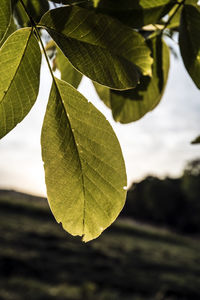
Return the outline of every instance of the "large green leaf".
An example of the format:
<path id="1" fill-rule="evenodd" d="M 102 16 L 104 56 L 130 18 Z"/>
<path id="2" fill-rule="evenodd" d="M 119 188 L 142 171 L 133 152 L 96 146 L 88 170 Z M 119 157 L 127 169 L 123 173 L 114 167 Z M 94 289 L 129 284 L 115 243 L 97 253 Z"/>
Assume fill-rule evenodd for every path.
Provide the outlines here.
<path id="1" fill-rule="evenodd" d="M 88 241 L 99 236 L 103 230 L 109 226 L 115 219 L 124 205 L 126 193 L 125 189 L 123 188 L 126 184 L 126 176 L 124 163 L 120 147 L 114 132 L 105 117 L 74 88 L 70 85 L 63 81 L 56 79 L 52 87 L 43 126 L 41 142 L 42 146 L 42 155 L 44 163 L 46 181 L 48 198 L 52 211 L 57 221 L 62 223 L 64 229 L 73 235 L 83 236 L 83 241 Z"/>
<path id="2" fill-rule="evenodd" d="M 10 21 L 11 17 L 11 1 L 9 0 L 1 0 L 0 9 L 0 41 L 1 41 L 5 34 L 8 26 L 9 26 Z"/>
<path id="3" fill-rule="evenodd" d="M 63 7 L 49 11 L 43 17 L 40 23 L 41 26 L 45 27 L 51 36 L 75 68 L 93 80 L 106 86 L 121 90 L 130 88 L 136 86 L 139 80 L 140 75 L 139 68 L 143 74 L 151 75 L 151 67 L 152 61 L 149 50 L 145 43 L 144 39 L 141 35 L 130 28 L 123 25 L 119 22 L 105 15 L 97 14 L 93 11 L 74 6 L 75 7 Z"/>
<path id="4" fill-rule="evenodd" d="M 113 118 L 117 121 L 123 123 L 127 123 L 135 121 L 139 119 L 144 116 L 147 112 L 151 111 L 160 101 L 165 87 L 168 75 L 169 65 L 169 50 L 166 44 L 162 41 L 160 36 L 158 36 L 149 41 L 149 45 L 152 50 L 152 55 L 154 59 L 154 62 L 152 66 L 152 77 L 143 76 L 139 85 L 134 89 L 126 91 L 119 91 L 111 90 L 102 86 L 95 84 L 95 87 L 100 97 L 107 106 L 112 109 Z"/>
<path id="5" fill-rule="evenodd" d="M 23 0 L 28 12 L 29 12 L 35 22 L 39 22 L 39 21 L 44 13 L 49 10 L 49 4 L 47 0 L 37 1 L 39 0 Z M 20 1 L 18 0 L 18 2 L 16 6 L 15 5 L 15 10 L 14 10 L 17 21 L 19 25 L 23 27 L 30 26 L 31 26 L 30 20 L 25 11 Z"/>
<path id="6" fill-rule="evenodd" d="M 185 5 L 182 11 L 180 31 L 179 39 L 180 49 L 184 64 L 187 70 L 197 87 L 200 88 L 200 7 L 196 4 L 197 5 Z"/>
<path id="7" fill-rule="evenodd" d="M 21 29 L 12 34 L 3 45 L 0 51 L 0 68 L 1 72 L 0 77 L 0 138 L 7 134 L 12 129 L 27 115 L 34 103 L 37 97 L 39 86 L 39 82 L 41 58 L 41 52 L 37 41 L 31 28 L 24 29 Z"/>
<path id="8" fill-rule="evenodd" d="M 118 19 L 123 23 L 129 26 L 137 28 L 141 27 L 148 24 L 155 24 L 160 21 L 163 16 L 168 13 L 173 6 L 176 2 L 172 0 L 125 0 L 127 1 L 121 0 L 100 0 L 98 4 L 97 10 L 101 12 L 106 13 Z"/>
<path id="9" fill-rule="evenodd" d="M 78 88 L 79 85 L 82 78 L 82 74 L 80 73 L 75 69 L 72 66 L 66 57 L 58 47 L 57 50 L 55 61 L 56 66 L 60 72 L 61 74 L 61 79 L 69 83 L 76 88 Z"/>

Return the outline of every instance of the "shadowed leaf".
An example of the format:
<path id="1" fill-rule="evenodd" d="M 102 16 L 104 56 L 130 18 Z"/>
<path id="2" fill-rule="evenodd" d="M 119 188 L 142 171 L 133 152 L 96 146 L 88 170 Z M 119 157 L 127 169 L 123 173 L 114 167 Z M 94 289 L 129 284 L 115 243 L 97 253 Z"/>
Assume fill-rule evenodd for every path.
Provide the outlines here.
<path id="1" fill-rule="evenodd" d="M 151 111 L 160 101 L 165 87 L 168 75 L 169 65 L 169 50 L 166 44 L 162 41 L 160 36 L 158 36 L 149 41 L 149 46 L 152 50 L 152 55 L 154 59 L 154 62 L 152 66 L 152 77 L 144 76 L 142 77 L 141 82 L 135 89 L 124 91 L 120 91 L 110 90 L 102 86 L 95 84 L 95 87 L 99 95 L 99 96 L 108 107 L 111 108 L 114 119 L 122 123 L 127 123 L 135 121 L 139 119 L 144 116 L 147 112 Z"/>
<path id="2" fill-rule="evenodd" d="M 187 70 L 197 87 L 200 88 L 200 8 L 197 4 L 195 5 L 185 5 L 182 11 L 181 20 L 180 32 L 179 39 L 180 49 L 184 64 Z"/>
<path id="3" fill-rule="evenodd" d="M 127 1 L 121 0 L 100 0 L 98 4 L 97 10 L 103 13 L 106 13 L 116 18 L 126 25 L 137 28 L 150 24 L 155 24 L 160 21 L 163 16 L 167 14 L 176 2 L 169 0 L 125 0 Z"/>
<path id="4" fill-rule="evenodd" d="M 82 78 L 82 74 L 80 73 L 75 69 L 73 67 L 70 63 L 66 57 L 59 48 L 57 48 L 57 52 L 55 60 L 56 67 L 57 67 L 61 74 L 61 79 L 69 83 L 76 88 L 78 88 Z"/>
<path id="5" fill-rule="evenodd" d="M 23 0 L 28 12 L 29 12 L 33 19 L 36 23 L 39 22 L 39 21 L 44 13 L 48 11 L 49 7 L 49 4 L 47 0 L 37 1 L 39 0 Z M 15 5 L 15 10 L 14 10 L 17 21 L 19 25 L 23 27 L 30 26 L 31 26 L 30 20 L 29 19 L 20 1 L 18 0 L 16 7 Z"/>

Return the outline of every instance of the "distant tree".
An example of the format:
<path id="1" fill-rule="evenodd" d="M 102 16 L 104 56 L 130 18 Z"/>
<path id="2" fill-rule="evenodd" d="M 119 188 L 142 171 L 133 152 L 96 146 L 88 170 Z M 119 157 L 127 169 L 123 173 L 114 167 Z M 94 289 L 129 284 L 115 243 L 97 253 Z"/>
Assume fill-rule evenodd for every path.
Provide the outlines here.
<path id="1" fill-rule="evenodd" d="M 121 214 L 122 217 L 128 217 L 139 221 L 151 223 L 156 225 L 169 227 L 175 230 L 186 233 L 200 233 L 200 159 L 189 162 L 186 166 L 183 174 L 180 178 L 174 179 L 169 178 L 161 179 L 154 177 L 149 177 L 138 183 L 134 183 L 127 193 L 127 199 L 126 204 Z"/>
<path id="2" fill-rule="evenodd" d="M 196 231 L 200 232 L 200 159 L 197 159 L 192 161 L 187 164 L 182 179 L 182 188 L 184 192 L 185 196 L 187 200 L 186 215 L 186 220 L 189 220 L 185 229 L 186 231 L 191 232 Z"/>
<path id="3" fill-rule="evenodd" d="M 199 177 L 200 175 L 200 159 L 197 159 L 193 160 L 189 162 L 188 163 L 185 168 L 184 172 L 184 176 L 186 176 L 190 175 Z"/>
<path id="4" fill-rule="evenodd" d="M 181 179 L 175 179 L 167 178 L 162 180 L 158 178 L 154 177 L 148 177 L 142 181 L 138 183 L 133 185 L 127 194 L 127 201 L 123 211 L 122 210 L 122 215 L 130 217 L 135 219 L 141 221 L 147 222 L 164 226 L 174 227 L 179 227 L 180 220 L 185 210 L 185 200 L 184 195 L 181 189 Z"/>
<path id="5" fill-rule="evenodd" d="M 41 141 L 48 198 L 51 209 L 57 221 L 62 223 L 64 228 L 73 235 L 82 235 L 85 242 L 99 236 L 103 230 L 114 221 L 124 205 L 126 193 L 126 175 L 123 157 L 118 141 L 110 125 L 103 115 L 76 90 L 84 74 L 91 79 L 102 101 L 112 110 L 113 118 L 123 124 L 138 120 L 158 105 L 164 92 L 167 80 L 169 67 L 169 48 L 163 39 L 164 35 L 173 39 L 174 34 L 179 33 L 179 45 L 184 64 L 196 86 L 200 89 L 200 8 L 195 0 L 117 0 L 54 0 L 50 1 L 24 0 L 1 0 L 0 19 L 0 137 L 6 136 L 29 112 L 36 100 L 39 88 L 41 60 L 41 50 L 45 57 L 52 77 L 52 87 L 42 129 Z M 45 44 L 41 30 L 46 30 L 51 37 Z M 54 72 L 57 68 L 61 74 L 61 79 L 56 78 Z"/>

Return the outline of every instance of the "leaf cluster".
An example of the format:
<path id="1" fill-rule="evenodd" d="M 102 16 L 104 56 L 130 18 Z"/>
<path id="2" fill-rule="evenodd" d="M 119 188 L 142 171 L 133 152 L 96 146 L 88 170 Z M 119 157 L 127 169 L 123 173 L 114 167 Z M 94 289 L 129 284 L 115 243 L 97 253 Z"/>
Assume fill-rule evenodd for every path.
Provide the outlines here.
<path id="1" fill-rule="evenodd" d="M 124 205 L 126 193 L 126 174 L 124 162 L 119 143 L 113 130 L 103 115 L 76 90 L 84 74 L 91 79 L 101 100 L 111 109 L 114 119 L 124 124 L 138 120 L 157 106 L 161 99 L 167 82 L 169 67 L 170 50 L 163 38 L 166 34 L 169 38 L 178 33 L 180 49 L 184 64 L 195 85 L 200 89 L 200 8 L 195 0 L 125 0 L 54 0 L 50 1 L 22 0 L 2 0 L 0 11 L 0 67 L 1 71 L 0 86 L 0 137 L 5 136 L 26 116 L 36 101 L 39 88 L 41 60 L 41 49 L 46 58 L 53 81 L 42 129 L 41 142 L 49 204 L 56 219 L 70 234 L 83 236 L 84 242 L 95 238 L 114 221 Z M 46 30 L 49 35 L 48 41 L 44 42 L 42 30 Z M 60 70 L 61 78 L 56 78 L 54 72 Z"/>

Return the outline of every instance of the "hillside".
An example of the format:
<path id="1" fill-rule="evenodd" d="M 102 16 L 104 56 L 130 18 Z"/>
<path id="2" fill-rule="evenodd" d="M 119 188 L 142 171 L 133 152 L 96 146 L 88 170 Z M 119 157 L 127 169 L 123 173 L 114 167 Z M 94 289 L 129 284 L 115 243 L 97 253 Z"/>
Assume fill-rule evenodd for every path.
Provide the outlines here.
<path id="1" fill-rule="evenodd" d="M 191 238 L 173 234 L 168 231 L 137 224 L 129 220 L 118 220 L 114 225 L 103 233 L 101 237 L 87 244 L 82 243 L 80 239 L 71 237 L 55 222 L 51 214 L 46 200 L 12 191 L 0 191 L 0 300 L 49 300 L 53 299 L 60 300 L 90 299 L 95 300 L 147 300 L 200 299 L 200 241 Z"/>

